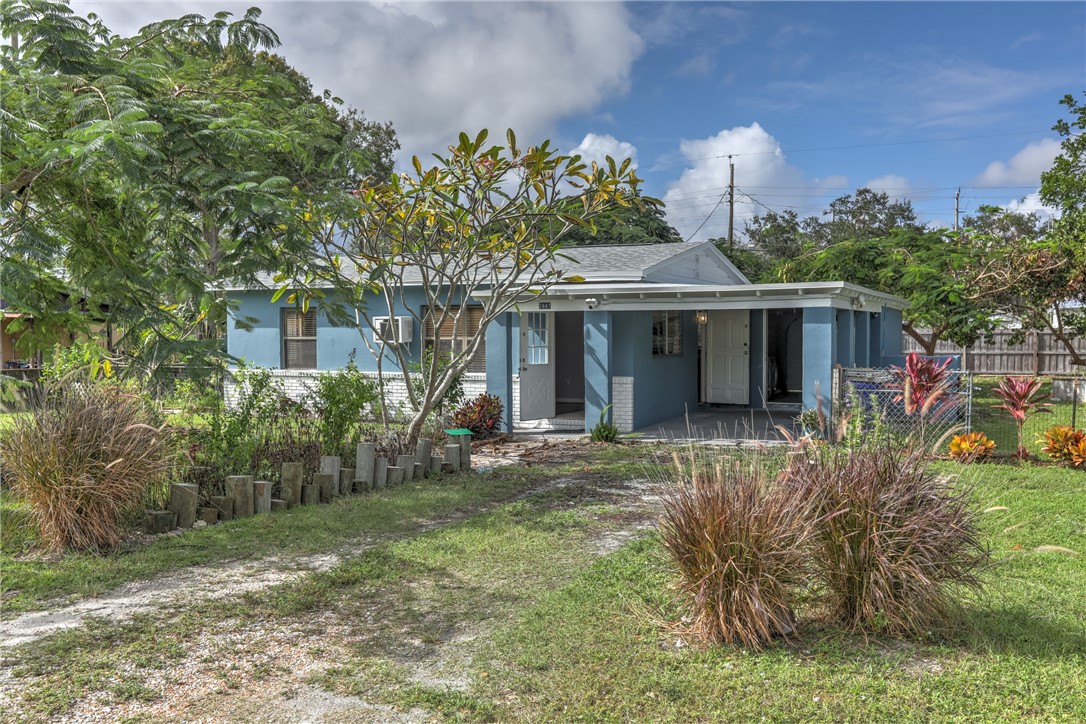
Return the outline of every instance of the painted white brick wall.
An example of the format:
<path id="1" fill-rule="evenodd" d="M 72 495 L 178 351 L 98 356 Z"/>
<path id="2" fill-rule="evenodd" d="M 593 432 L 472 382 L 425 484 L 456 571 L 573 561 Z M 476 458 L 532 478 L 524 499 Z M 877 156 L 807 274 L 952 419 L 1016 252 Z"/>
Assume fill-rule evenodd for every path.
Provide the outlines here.
<path id="1" fill-rule="evenodd" d="M 304 401 L 322 370 L 290 370 L 274 369 L 269 371 L 274 383 L 279 386 L 286 397 L 296 401 Z M 385 373 L 384 378 L 385 395 L 390 408 L 394 409 L 402 403 L 406 408 L 407 404 L 406 386 L 401 375 Z M 486 391 L 486 377 L 484 373 L 466 373 L 462 378 L 465 400 L 471 399 Z M 236 404 L 238 397 L 238 385 L 228 378 L 224 385 L 224 395 L 228 407 Z M 375 381 L 381 377 L 375 372 L 362 372 L 363 376 Z M 337 369 L 330 372 L 338 373 Z"/>
<path id="2" fill-rule="evenodd" d="M 634 377 L 612 377 L 612 419 L 620 433 L 631 433 L 634 429 Z"/>

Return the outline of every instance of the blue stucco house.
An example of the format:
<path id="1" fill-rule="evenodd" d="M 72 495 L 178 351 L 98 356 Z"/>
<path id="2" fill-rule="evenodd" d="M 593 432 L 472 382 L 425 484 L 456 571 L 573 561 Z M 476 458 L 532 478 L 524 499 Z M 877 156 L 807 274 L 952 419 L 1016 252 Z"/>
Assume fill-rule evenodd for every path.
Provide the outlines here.
<path id="1" fill-rule="evenodd" d="M 463 379 L 468 395 L 487 390 L 505 402 L 505 429 L 561 429 L 582 431 L 592 427 L 606 407 L 622 433 L 645 428 L 705 404 L 738 409 L 796 409 L 815 406 L 817 390 L 829 392 L 833 367 L 874 367 L 901 354 L 901 313 L 907 302 L 894 296 L 842 282 L 751 284 L 715 246 L 705 242 L 636 246 L 607 245 L 564 249 L 574 261 L 568 272 L 584 278 L 584 282 L 560 284 L 521 300 L 518 310 L 500 315 L 485 331 L 485 347 Z M 358 335 L 380 335 L 380 330 L 335 326 L 314 309 L 304 314 L 282 299 L 273 304 L 271 285 L 228 289 L 236 317 L 247 324 L 229 326 L 229 354 L 272 370 L 290 394 L 301 395 L 315 371 L 341 368 L 355 349 L 359 368 L 375 375 L 377 366 Z M 428 346 L 446 346 L 474 332 L 487 295 L 484 290 L 468 301 L 459 335 L 404 316 L 394 320 L 413 360 Z M 404 294 L 404 304 L 422 304 L 422 294 Z"/>

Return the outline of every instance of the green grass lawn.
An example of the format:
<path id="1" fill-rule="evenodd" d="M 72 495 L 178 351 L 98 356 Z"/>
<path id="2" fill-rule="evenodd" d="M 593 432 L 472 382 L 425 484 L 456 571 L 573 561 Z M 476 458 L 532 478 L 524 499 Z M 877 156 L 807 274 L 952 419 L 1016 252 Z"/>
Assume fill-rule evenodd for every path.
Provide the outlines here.
<path id="1" fill-rule="evenodd" d="M 26 555 L 28 547 L 38 541 L 25 507 L 6 492 L 0 494 L 0 515 L 4 516 L 0 537 L 0 566 L 4 616 L 54 605 L 62 600 L 96 596 L 121 584 L 196 565 L 277 555 L 288 562 L 291 557 L 334 550 L 338 546 L 367 535 L 399 533 L 430 519 L 470 510 L 511 495 L 538 479 L 543 471 L 511 468 L 486 476 L 448 476 L 374 494 L 343 499 L 331 505 L 299 507 L 273 516 L 257 516 L 171 537 L 159 537 L 153 544 L 132 546 L 107 555 L 68 553 L 58 559 Z"/>
<path id="2" fill-rule="evenodd" d="M 11 655 L 17 680 L 29 682 L 24 705 L 43 717 L 61 713 L 91 690 L 153 700 L 158 694 L 146 684 L 148 673 L 184 660 L 189 643 L 258 626 L 270 632 L 318 617 L 333 656 L 311 681 L 331 691 L 400 707 L 420 707 L 437 718 L 477 721 L 907 721 L 1086 720 L 1086 473 L 1053 466 L 937 463 L 937 469 L 971 487 L 992 561 L 983 574 L 984 590 L 965 599 L 958 628 L 922 641 L 847 634 L 826 623 L 816 607 L 800 610 L 801 639 L 757 654 L 731 647 L 705 648 L 681 639 L 675 630 L 682 613 L 664 551 L 650 530 L 602 557 L 597 546 L 603 532 L 623 527 L 618 505 L 602 491 L 645 475 L 654 447 L 603 448 L 587 462 L 482 476 L 475 494 L 454 483 L 429 495 L 408 486 L 385 494 L 363 531 L 396 514 L 410 517 L 439 507 L 474 506 L 547 479 L 581 481 L 483 511 L 455 525 L 375 546 L 332 569 L 233 599 L 203 602 L 138 617 L 128 624 L 95 624 L 23 647 Z M 334 533 L 323 532 L 317 518 L 264 517 L 228 535 L 245 552 L 283 547 L 290 553 L 326 546 L 360 514 L 364 498 L 321 508 Z M 160 570 L 189 564 L 157 562 L 197 544 L 211 557 L 228 555 L 225 527 L 187 534 L 133 554 Z M 473 635 L 466 648 L 450 647 L 447 641 L 466 631 Z M 420 679 L 419 666 L 464 682 L 451 687 L 432 671 Z M 112 557 L 85 570 L 115 570 Z M 1036 549 L 1056 545 L 1079 553 Z M 238 679 L 235 688 L 261 687 Z"/>

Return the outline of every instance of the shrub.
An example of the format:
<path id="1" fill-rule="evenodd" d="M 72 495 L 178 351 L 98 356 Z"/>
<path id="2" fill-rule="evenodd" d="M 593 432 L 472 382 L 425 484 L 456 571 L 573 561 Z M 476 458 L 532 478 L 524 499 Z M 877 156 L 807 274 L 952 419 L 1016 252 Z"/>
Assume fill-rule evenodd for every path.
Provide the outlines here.
<path id="1" fill-rule="evenodd" d="M 989 439 L 984 433 L 977 431 L 964 434 L 956 435 L 952 438 L 949 447 L 949 454 L 951 458 L 963 463 L 970 463 L 982 458 L 989 457 L 996 446 L 995 442 Z"/>
<path id="2" fill-rule="evenodd" d="M 1086 437 L 1077 441 L 1070 449 L 1070 462 L 1073 467 L 1086 469 Z"/>
<path id="3" fill-rule="evenodd" d="M 756 462 L 714 461 L 693 455 L 684 460 L 677 453 L 668 472 L 673 481 L 664 496 L 664 512 L 658 527 L 664 544 L 679 572 L 679 586 L 692 608 L 692 633 L 711 643 L 741 644 L 758 650 L 777 637 L 789 637 L 795 630 L 794 593 L 807 580 L 809 546 L 815 525 L 802 497 L 794 494 L 789 478 L 777 482 L 767 476 Z"/>
<path id="4" fill-rule="evenodd" d="M 590 431 L 590 437 L 593 442 L 613 443 L 617 441 L 618 435 L 618 429 L 616 425 L 606 420 L 606 416 L 612 405 L 608 405 L 603 408 L 600 414 L 598 422 Z"/>
<path id="5" fill-rule="evenodd" d="M 1006 376 L 992 392 L 1003 401 L 1000 405 L 992 406 L 996 409 L 1004 409 L 1010 414 L 1016 423 L 1018 444 L 1016 456 L 1021 459 L 1026 459 L 1029 455 L 1024 443 L 1024 426 L 1027 419 L 1034 414 L 1043 413 L 1051 413 L 1050 403 L 1045 402 L 1051 395 L 1039 395 L 1042 384 L 1042 379 L 1017 376 Z"/>
<path id="6" fill-rule="evenodd" d="M 952 359 L 948 358 L 941 364 L 930 358 L 924 357 L 912 351 L 906 357 L 904 367 L 892 366 L 890 372 L 899 380 L 890 387 L 900 391 L 893 399 L 894 403 L 902 402 L 905 415 L 916 421 L 916 430 L 921 446 L 929 443 L 927 436 L 929 423 L 946 418 L 958 407 L 958 399 L 950 392 L 955 381 L 949 368 Z"/>
<path id="7" fill-rule="evenodd" d="M 368 408 L 380 398 L 376 383 L 363 375 L 355 364 L 355 351 L 351 350 L 346 367 L 338 372 L 321 372 L 307 397 L 307 401 L 317 414 L 317 437 L 325 455 L 343 455 L 349 443 L 357 438 L 365 414 Z"/>
<path id="8" fill-rule="evenodd" d="M 1047 429 L 1037 441 L 1039 444 L 1043 443 L 1042 452 L 1048 454 L 1050 458 L 1059 463 L 1073 463 L 1074 452 L 1086 439 L 1086 431 L 1076 430 L 1068 425 L 1056 425 Z"/>
<path id="9" fill-rule="evenodd" d="M 11 489 L 28 503 L 43 542 L 53 550 L 76 549 L 102 550 L 117 546 L 122 536 L 121 515 L 140 506 L 146 487 L 164 477 L 177 462 L 176 447 L 166 427 L 159 427 L 148 400 L 116 386 L 69 378 L 45 389 L 31 400 L 29 413 L 15 418 L 6 434 L 0 437 L 0 452 L 6 481 L 10 481 Z"/>
<path id="10" fill-rule="evenodd" d="M 488 438 L 494 436 L 499 430 L 503 408 L 500 398 L 488 394 L 484 392 L 460 406 L 453 414 L 454 426 L 471 430 L 474 438 Z"/>
<path id="11" fill-rule="evenodd" d="M 813 560 L 824 585 L 830 608 L 841 622 L 852 629 L 880 629 L 892 634 L 921 634 L 934 624 L 948 622 L 954 607 L 953 589 L 980 585 L 975 572 L 986 557 L 969 504 L 968 490 L 952 489 L 947 480 L 930 473 L 922 448 L 898 450 L 885 445 L 849 452 L 824 449 L 821 454 L 793 461 L 784 474 L 811 505 L 812 515 L 818 519 Z"/>

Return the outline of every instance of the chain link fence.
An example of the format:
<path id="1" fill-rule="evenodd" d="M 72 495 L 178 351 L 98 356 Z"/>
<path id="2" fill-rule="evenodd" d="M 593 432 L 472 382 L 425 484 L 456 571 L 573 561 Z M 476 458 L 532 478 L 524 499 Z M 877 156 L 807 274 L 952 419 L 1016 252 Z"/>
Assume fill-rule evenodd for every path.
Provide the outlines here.
<path id="1" fill-rule="evenodd" d="M 945 388 L 927 405 L 906 404 L 904 387 L 891 368 L 840 369 L 834 370 L 831 426 L 838 440 L 849 427 L 867 432 L 880 427 L 896 434 L 919 436 L 930 445 L 949 433 L 982 432 L 995 442 L 997 452 L 1013 453 L 1017 446 L 1017 425 L 1008 411 L 998 408 L 1002 401 L 993 392 L 1005 375 L 982 375 L 967 371 L 949 371 Z M 1031 415 L 1024 423 L 1024 437 L 1028 451 L 1043 458 L 1041 437 L 1053 425 L 1065 425 L 1077 429 L 1086 428 L 1086 375 L 1042 377 L 1041 395 L 1048 395 L 1046 411 Z"/>
<path id="2" fill-rule="evenodd" d="M 948 371 L 945 382 L 935 394 L 925 395 L 909 390 L 910 399 L 906 399 L 906 392 L 899 377 L 889 368 L 839 368 L 834 371 L 833 386 L 832 424 L 836 439 L 840 439 L 848 428 L 866 433 L 880 429 L 896 435 L 916 437 L 930 445 L 949 433 L 969 432 L 972 428 L 973 396 L 972 372 Z"/>

